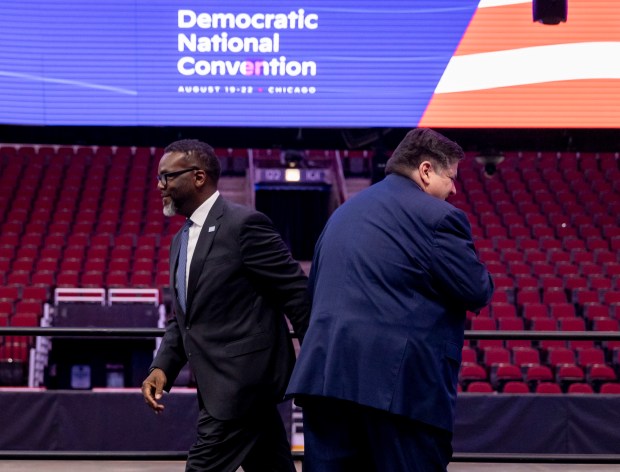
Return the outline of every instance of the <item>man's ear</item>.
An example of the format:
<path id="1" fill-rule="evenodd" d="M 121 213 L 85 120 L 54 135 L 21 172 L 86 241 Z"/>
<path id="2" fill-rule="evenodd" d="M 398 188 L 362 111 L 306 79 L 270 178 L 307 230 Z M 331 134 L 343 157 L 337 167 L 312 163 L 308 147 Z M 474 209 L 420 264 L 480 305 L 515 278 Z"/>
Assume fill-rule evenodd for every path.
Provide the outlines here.
<path id="1" fill-rule="evenodd" d="M 198 170 L 197 172 L 196 170 L 195 178 L 196 186 L 201 187 L 208 185 L 209 181 L 209 179 L 207 176 L 206 172 L 203 170 Z"/>
<path id="2" fill-rule="evenodd" d="M 430 172 L 432 172 L 432 164 L 428 161 L 424 161 L 419 165 L 418 170 L 420 179 L 423 183 L 425 186 L 430 184 Z"/>

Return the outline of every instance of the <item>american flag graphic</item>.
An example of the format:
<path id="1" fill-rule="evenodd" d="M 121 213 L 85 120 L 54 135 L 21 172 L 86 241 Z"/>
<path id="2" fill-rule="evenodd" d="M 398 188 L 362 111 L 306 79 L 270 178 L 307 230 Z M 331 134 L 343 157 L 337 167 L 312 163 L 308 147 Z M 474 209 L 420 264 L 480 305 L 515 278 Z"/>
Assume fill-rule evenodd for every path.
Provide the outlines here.
<path id="1" fill-rule="evenodd" d="M 532 0 L 481 0 L 473 17 L 439 82 L 420 122 L 420 126 L 465 127 L 586 127 L 611 128 L 620 126 L 620 0 L 568 0 L 568 21 L 557 25 L 543 25 L 532 21 Z"/>

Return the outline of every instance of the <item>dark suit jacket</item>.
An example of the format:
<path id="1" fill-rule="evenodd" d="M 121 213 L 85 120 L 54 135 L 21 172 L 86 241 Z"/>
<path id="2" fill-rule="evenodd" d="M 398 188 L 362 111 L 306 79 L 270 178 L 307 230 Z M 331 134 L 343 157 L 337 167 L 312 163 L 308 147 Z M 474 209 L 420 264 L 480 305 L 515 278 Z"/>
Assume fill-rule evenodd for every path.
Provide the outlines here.
<path id="1" fill-rule="evenodd" d="M 168 391 L 182 367 L 188 360 L 195 375 L 200 396 L 208 412 L 217 419 L 226 420 L 240 417 L 259 402 L 276 402 L 282 399 L 294 362 L 294 351 L 283 311 L 288 316 L 297 334 L 302 338 L 307 328 L 309 310 L 307 279 L 267 217 L 251 209 L 227 201 L 218 196 L 201 231 L 190 266 L 186 314 L 174 296 L 174 316 L 168 325 L 160 347 L 151 367 L 161 368 L 166 374 Z M 172 241 L 170 255 L 172 293 L 176 293 L 174 277 L 180 242 L 179 232 Z"/>
<path id="2" fill-rule="evenodd" d="M 336 211 L 329 220 L 317 244 L 310 276 L 312 311 L 310 325 L 287 392 L 291 395 L 317 395 L 347 400 L 417 420 L 452 431 L 457 382 L 463 344 L 466 310 L 478 310 L 489 302 L 494 287 L 489 274 L 475 253 L 469 223 L 464 213 L 448 203 L 424 193 L 413 181 L 398 175 L 391 175 L 351 199 Z"/>

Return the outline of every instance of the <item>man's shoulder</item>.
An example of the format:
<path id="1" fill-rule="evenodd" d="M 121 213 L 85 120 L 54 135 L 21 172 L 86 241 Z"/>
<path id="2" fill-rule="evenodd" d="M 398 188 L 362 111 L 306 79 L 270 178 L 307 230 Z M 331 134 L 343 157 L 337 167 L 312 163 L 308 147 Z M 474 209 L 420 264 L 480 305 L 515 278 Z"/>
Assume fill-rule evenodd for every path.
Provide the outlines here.
<path id="1" fill-rule="evenodd" d="M 254 213 L 258 213 L 254 208 L 234 202 L 223 197 L 219 197 L 222 203 L 222 207 L 225 211 L 236 214 L 243 215 L 250 215 Z"/>
<path id="2" fill-rule="evenodd" d="M 245 221 L 249 219 L 260 219 L 267 218 L 267 216 L 251 207 L 244 205 L 222 198 L 222 208 L 223 216 L 229 218 L 233 219 L 237 221 Z"/>

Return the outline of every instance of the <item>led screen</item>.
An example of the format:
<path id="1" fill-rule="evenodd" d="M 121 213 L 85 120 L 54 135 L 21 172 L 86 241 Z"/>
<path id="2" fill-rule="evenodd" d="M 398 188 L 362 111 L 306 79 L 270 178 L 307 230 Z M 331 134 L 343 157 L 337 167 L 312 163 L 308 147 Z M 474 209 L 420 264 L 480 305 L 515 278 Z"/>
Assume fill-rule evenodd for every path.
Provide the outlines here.
<path id="1" fill-rule="evenodd" d="M 355 127 L 620 127 L 620 3 L 615 0 L 569 0 L 568 22 L 552 26 L 532 22 L 532 2 L 516 0 L 400 0 L 346 2 L 334 0 L 283 1 L 221 0 L 108 0 L 101 2 L 70 0 L 3 0 L 0 4 L 0 123 L 32 125 Z"/>

